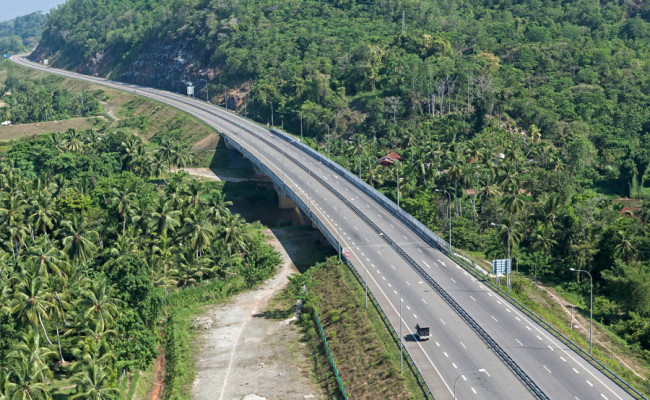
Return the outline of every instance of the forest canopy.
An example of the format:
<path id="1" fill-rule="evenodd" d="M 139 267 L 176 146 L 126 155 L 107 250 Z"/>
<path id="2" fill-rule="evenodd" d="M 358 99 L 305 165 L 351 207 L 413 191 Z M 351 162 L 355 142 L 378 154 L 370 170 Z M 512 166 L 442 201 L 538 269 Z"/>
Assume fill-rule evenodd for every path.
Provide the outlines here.
<path id="1" fill-rule="evenodd" d="M 31 45 L 35 45 L 40 39 L 41 35 L 46 19 L 45 15 L 39 12 L 37 12 L 27 15 L 21 16 L 9 21 L 0 22 L 0 54 L 15 53 L 26 50 Z"/>

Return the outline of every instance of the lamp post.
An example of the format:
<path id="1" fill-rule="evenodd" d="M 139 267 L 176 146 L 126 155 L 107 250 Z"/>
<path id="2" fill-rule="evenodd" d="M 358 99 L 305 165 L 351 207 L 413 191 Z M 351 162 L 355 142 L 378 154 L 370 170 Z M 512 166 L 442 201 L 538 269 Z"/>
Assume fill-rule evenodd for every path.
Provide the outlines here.
<path id="1" fill-rule="evenodd" d="M 300 120 L 300 129 L 301 141 L 303 141 L 303 117 L 301 111 L 298 111 L 294 109 L 291 110 L 299 114 Z"/>
<path id="2" fill-rule="evenodd" d="M 482 368 L 477 370 L 465 372 L 460 374 L 455 378 L 453 392 L 453 399 L 455 400 L 457 399 L 456 394 L 456 385 L 459 378 L 465 375 L 471 374 L 486 373 L 487 375 L 487 370 Z"/>
<path id="3" fill-rule="evenodd" d="M 219 86 L 223 87 L 224 89 L 224 102 L 226 110 L 228 110 L 227 95 L 227 86 L 221 83 L 221 78 L 220 81 Z"/>
<path id="4" fill-rule="evenodd" d="M 511 267 L 511 255 L 510 248 L 511 234 L 510 230 L 508 226 L 504 224 L 501 224 L 491 223 L 492 226 L 502 226 L 506 228 L 508 233 L 507 243 L 508 255 L 507 267 L 506 271 L 507 279 L 507 286 L 509 293 L 511 289 L 510 275 Z"/>
<path id="5" fill-rule="evenodd" d="M 205 82 L 206 96 L 206 102 L 209 102 L 209 92 L 208 81 L 205 79 L 201 79 L 199 80 Z"/>
<path id="6" fill-rule="evenodd" d="M 265 100 L 266 103 L 270 103 L 271 107 L 271 127 L 274 127 L 274 118 L 273 114 L 274 114 L 273 106 L 273 102 L 268 100 Z"/>
<path id="7" fill-rule="evenodd" d="M 590 329 L 589 346 L 590 344 L 589 354 L 592 355 L 592 337 L 593 315 L 593 280 L 592 276 L 588 271 L 580 269 L 570 268 L 570 271 L 578 272 L 579 275 L 582 271 L 589 275 L 590 279 Z"/>
<path id="8" fill-rule="evenodd" d="M 321 125 L 325 125 L 327 128 L 327 151 L 328 159 L 330 156 L 330 129 L 329 125 L 323 122 L 319 122 L 318 124 Z"/>
<path id="9" fill-rule="evenodd" d="M 452 251 L 452 247 L 451 220 L 451 196 L 449 192 L 450 191 L 439 189 L 435 189 L 436 192 L 444 192 L 448 195 L 449 199 L 448 213 L 449 225 L 449 249 L 450 253 Z"/>
<path id="10" fill-rule="evenodd" d="M 399 208 L 400 203 L 399 176 L 399 167 L 400 163 L 399 160 L 395 160 L 394 162 L 396 165 L 396 178 L 397 198 L 397 205 Z"/>
<path id="11" fill-rule="evenodd" d="M 406 285 L 403 286 L 400 291 L 400 316 L 399 314 L 400 320 L 399 332 L 400 340 L 400 373 L 403 373 L 403 349 L 402 326 L 402 296 L 403 290 L 407 287 L 411 285 L 407 281 Z M 423 281 L 420 281 L 416 283 L 418 284 L 418 285 L 423 283 Z"/>

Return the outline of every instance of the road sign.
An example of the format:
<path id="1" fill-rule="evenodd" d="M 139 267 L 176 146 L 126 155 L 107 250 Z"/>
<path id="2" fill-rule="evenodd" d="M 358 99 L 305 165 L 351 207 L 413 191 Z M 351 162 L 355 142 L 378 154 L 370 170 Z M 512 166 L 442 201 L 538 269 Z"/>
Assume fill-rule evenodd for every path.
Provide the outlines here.
<path id="1" fill-rule="evenodd" d="M 4 54 L 4 58 L 9 58 L 9 54 Z"/>
<path id="2" fill-rule="evenodd" d="M 504 275 L 511 272 L 511 264 L 509 259 L 494 259 L 492 265 L 493 263 L 493 269 L 492 273 L 496 275 Z"/>
<path id="3" fill-rule="evenodd" d="M 349 258 L 350 256 L 348 251 L 346 251 L 346 258 Z"/>

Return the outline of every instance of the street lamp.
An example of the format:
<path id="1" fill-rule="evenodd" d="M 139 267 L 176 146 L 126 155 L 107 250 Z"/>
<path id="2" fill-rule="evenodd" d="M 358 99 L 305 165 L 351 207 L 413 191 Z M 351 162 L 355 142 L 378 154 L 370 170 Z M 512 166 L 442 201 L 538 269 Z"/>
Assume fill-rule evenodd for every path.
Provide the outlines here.
<path id="1" fill-rule="evenodd" d="M 266 103 L 270 103 L 271 107 L 271 127 L 274 127 L 274 119 L 273 113 L 274 115 L 273 106 L 273 102 L 269 100 L 265 100 Z"/>
<path id="2" fill-rule="evenodd" d="M 399 314 L 400 322 L 399 330 L 400 342 L 400 373 L 403 373 L 403 349 L 402 326 L 402 296 L 403 290 L 407 287 L 411 285 L 407 281 L 406 285 L 404 285 L 400 291 L 400 316 Z M 423 281 L 420 281 L 416 283 L 418 284 L 418 285 L 423 283 Z"/>
<path id="3" fill-rule="evenodd" d="M 209 102 L 209 92 L 208 81 L 205 79 L 201 79 L 199 80 L 205 82 L 206 96 L 206 102 Z"/>
<path id="4" fill-rule="evenodd" d="M 466 372 L 462 373 L 455 378 L 453 392 L 453 399 L 455 400 L 457 399 L 456 394 L 456 384 L 459 378 L 465 375 L 472 374 L 484 373 L 488 374 L 487 373 L 486 369 L 481 368 L 481 369 Z"/>
<path id="5" fill-rule="evenodd" d="M 221 83 L 221 77 L 220 80 L 219 86 L 223 87 L 224 89 L 224 102 L 226 110 L 228 110 L 227 95 L 227 86 Z"/>
<path id="6" fill-rule="evenodd" d="M 508 259 L 507 263 L 508 263 L 506 271 L 507 279 L 507 286 L 509 293 L 511 289 L 510 277 L 511 263 L 511 255 L 510 248 L 511 234 L 510 230 L 508 226 L 504 224 L 501 224 L 491 223 L 492 226 L 502 226 L 506 228 L 508 233 L 507 245 L 508 253 Z"/>
<path id="7" fill-rule="evenodd" d="M 588 271 L 580 269 L 570 268 L 570 271 L 578 272 L 579 275 L 582 271 L 588 274 L 590 278 L 590 336 L 589 340 L 590 350 L 590 356 L 592 353 L 592 337 L 593 315 L 593 280 L 592 276 Z"/>
<path id="8" fill-rule="evenodd" d="M 444 192 L 448 195 L 449 199 L 448 213 L 449 225 L 449 250 L 451 254 L 452 249 L 451 222 L 451 197 L 450 193 L 446 190 L 439 189 L 435 189 L 436 192 Z"/>
<path id="9" fill-rule="evenodd" d="M 321 125 L 325 125 L 327 128 L 327 149 L 328 159 L 330 156 L 330 129 L 329 125 L 323 122 L 320 122 L 317 124 Z"/>
<path id="10" fill-rule="evenodd" d="M 400 164 L 399 160 L 395 160 L 394 162 L 396 165 L 396 174 L 397 172 L 396 178 L 397 196 L 397 205 L 399 208 L 400 203 L 400 199 L 399 180 L 399 164 Z"/>
<path id="11" fill-rule="evenodd" d="M 303 139 L 303 117 L 301 111 L 298 111 L 294 109 L 291 110 L 299 114 L 300 120 L 300 128 L 301 142 Z"/>

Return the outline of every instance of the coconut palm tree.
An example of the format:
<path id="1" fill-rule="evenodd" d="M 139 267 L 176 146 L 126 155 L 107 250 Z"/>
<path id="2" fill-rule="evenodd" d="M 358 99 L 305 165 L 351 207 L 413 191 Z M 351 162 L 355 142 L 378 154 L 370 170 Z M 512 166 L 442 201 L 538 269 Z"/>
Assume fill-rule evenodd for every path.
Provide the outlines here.
<path id="1" fill-rule="evenodd" d="M 65 136 L 66 142 L 65 146 L 66 150 L 78 153 L 83 150 L 84 144 L 82 136 L 80 132 L 73 128 L 69 128 L 66 132 Z"/>
<path id="2" fill-rule="evenodd" d="M 245 222 L 237 213 L 224 219 L 218 230 L 219 236 L 223 241 L 230 257 L 234 253 L 242 252 L 248 249 L 249 245 L 253 238 L 245 230 Z"/>
<path id="3" fill-rule="evenodd" d="M 85 262 L 94 255 L 97 249 L 94 243 L 99 237 L 98 233 L 92 229 L 88 229 L 82 218 L 77 215 L 73 215 L 72 219 L 61 222 L 60 234 L 63 238 L 61 241 L 64 253 L 74 262 L 78 263 L 82 261 Z"/>
<path id="4" fill-rule="evenodd" d="M 30 270 L 24 271 L 19 278 L 13 278 L 16 282 L 13 291 L 14 306 L 12 312 L 18 318 L 34 326 L 35 330 L 38 330 L 40 326 L 49 344 L 52 345 L 42 320 L 49 317 L 51 308 L 54 306 L 48 299 L 48 289 L 46 283 L 39 274 L 40 267 L 33 266 Z"/>
<path id="5" fill-rule="evenodd" d="M 113 324 L 114 320 L 118 313 L 118 305 L 122 302 L 113 296 L 111 287 L 105 278 L 98 278 L 91 281 L 89 285 L 81 289 L 81 295 L 76 304 L 80 311 L 80 316 L 85 320 L 94 322 L 99 330 L 110 328 Z"/>
<path id="6" fill-rule="evenodd" d="M 194 212 L 191 216 L 184 219 L 183 229 L 180 233 L 183 238 L 189 239 L 190 246 L 195 252 L 195 257 L 200 258 L 203 254 L 204 250 L 210 246 L 215 236 L 215 227 L 202 218 L 198 212 Z"/>
<path id="7" fill-rule="evenodd" d="M 183 194 L 187 196 L 185 201 L 188 206 L 190 211 L 196 211 L 201 209 L 207 202 L 205 198 L 205 191 L 202 182 L 192 179 L 188 183 L 183 190 Z"/>
<path id="8" fill-rule="evenodd" d="M 174 245 L 172 239 L 164 236 L 161 236 L 152 247 L 152 256 L 153 262 L 148 263 L 153 267 L 150 273 L 153 284 L 157 286 L 162 286 L 166 288 L 175 286 L 177 282 L 178 269 L 176 267 L 176 258 L 179 250 L 177 246 Z"/>
<path id="9" fill-rule="evenodd" d="M 617 243 L 615 249 L 615 255 L 622 258 L 626 263 L 629 263 L 631 259 L 635 259 L 635 247 L 629 239 L 624 231 L 618 231 L 615 236 Z"/>
<path id="10" fill-rule="evenodd" d="M 50 400 L 51 396 L 44 381 L 52 376 L 50 371 L 46 365 L 30 362 L 29 357 L 23 356 L 8 365 L 8 372 L 6 380 L 4 384 L 4 393 L 7 400 Z"/>
<path id="11" fill-rule="evenodd" d="M 131 204 L 136 195 L 135 193 L 129 192 L 128 193 L 119 191 L 114 187 L 111 192 L 111 197 L 109 201 L 111 205 L 115 207 L 118 214 L 122 219 L 123 227 L 122 235 L 124 235 L 126 230 L 126 219 L 127 219 Z"/>
<path id="12" fill-rule="evenodd" d="M 57 276 L 50 276 L 48 280 L 48 293 L 47 300 L 54 306 L 50 308 L 50 318 L 54 320 L 57 338 L 57 342 L 59 353 L 61 363 L 65 363 L 62 352 L 60 337 L 59 321 L 65 321 L 68 310 L 71 308 L 69 292 L 67 290 L 67 283 L 65 277 Z"/>
<path id="13" fill-rule="evenodd" d="M 196 257 L 192 249 L 188 249 L 179 255 L 178 260 L 179 277 L 178 284 L 180 286 L 194 285 L 213 275 L 214 270 L 212 261 L 208 258 L 200 258 Z"/>
<path id="14" fill-rule="evenodd" d="M 50 193 L 46 191 L 40 191 L 39 189 L 38 196 L 31 203 L 31 211 L 28 220 L 35 230 L 41 232 L 47 236 L 49 231 L 51 231 L 60 217 L 60 213 L 55 208 L 55 203 Z"/>
<path id="15" fill-rule="evenodd" d="M 30 328 L 20 336 L 19 340 L 12 345 L 12 351 L 7 354 L 7 358 L 12 361 L 18 361 L 24 357 L 28 359 L 30 363 L 46 365 L 52 360 L 56 358 L 56 352 L 47 347 L 41 347 L 40 340 L 40 336 L 37 331 Z"/>
<path id="16" fill-rule="evenodd" d="M 204 217 L 218 225 L 222 219 L 230 215 L 230 211 L 228 207 L 232 206 L 232 202 L 226 200 L 225 194 L 218 190 L 214 190 L 210 192 L 208 197 L 206 201 L 206 206 L 207 208 L 204 213 Z"/>
<path id="17" fill-rule="evenodd" d="M 38 266 L 40 274 L 47 278 L 51 275 L 58 276 L 66 276 L 69 272 L 70 266 L 65 260 L 65 254 L 59 249 L 57 245 L 46 237 L 41 237 L 34 246 L 31 246 L 28 251 L 27 261 L 37 266 Z"/>
<path id="18" fill-rule="evenodd" d="M 142 148 L 142 144 L 141 140 L 137 137 L 132 135 L 128 137 L 125 141 L 121 143 L 121 157 L 124 167 L 128 169 L 132 170 L 134 166 L 141 154 L 140 149 Z"/>
<path id="19" fill-rule="evenodd" d="M 161 140 L 161 147 L 155 152 L 159 155 L 159 159 L 167 163 L 168 167 L 169 178 L 171 181 L 171 173 L 172 165 L 175 159 L 176 155 L 176 150 L 171 140 L 167 139 Z"/>
<path id="20" fill-rule="evenodd" d="M 504 207 L 511 215 L 516 216 L 522 213 L 525 207 L 525 202 L 522 195 L 521 195 L 516 187 L 508 193 L 503 197 L 502 202 Z"/>
<path id="21" fill-rule="evenodd" d="M 181 225 L 179 219 L 182 213 L 178 210 L 175 210 L 172 206 L 171 201 L 167 200 L 162 197 L 161 196 L 154 205 L 154 210 L 150 215 L 151 224 L 153 228 L 159 236 L 166 236 L 168 231 L 173 231 Z"/>
<path id="22" fill-rule="evenodd" d="M 93 363 L 85 366 L 74 375 L 71 382 L 76 385 L 76 394 L 69 399 L 73 400 L 109 400 L 116 399 L 119 394 L 119 390 L 111 385 L 111 373 L 107 373 L 107 368 Z"/>

